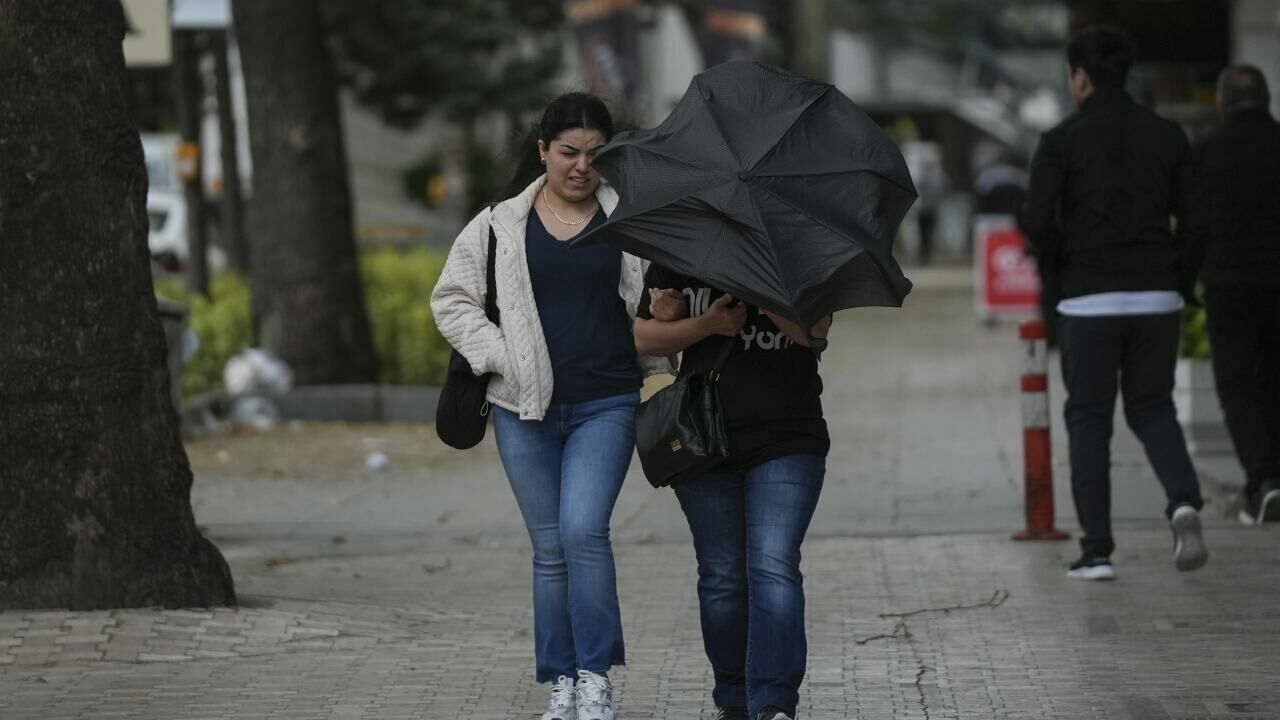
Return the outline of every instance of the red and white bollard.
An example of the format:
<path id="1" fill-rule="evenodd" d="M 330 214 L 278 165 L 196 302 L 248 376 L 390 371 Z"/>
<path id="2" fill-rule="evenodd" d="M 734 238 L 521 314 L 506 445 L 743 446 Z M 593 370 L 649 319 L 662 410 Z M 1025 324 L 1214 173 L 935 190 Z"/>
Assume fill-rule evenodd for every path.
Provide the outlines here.
<path id="1" fill-rule="evenodd" d="M 1012 536 L 1016 540 L 1066 540 L 1069 535 L 1054 528 L 1055 517 L 1048 390 L 1046 329 L 1042 321 L 1029 321 L 1020 324 L 1019 333 L 1023 348 L 1021 383 L 1024 455 L 1025 509 L 1027 529 Z"/>

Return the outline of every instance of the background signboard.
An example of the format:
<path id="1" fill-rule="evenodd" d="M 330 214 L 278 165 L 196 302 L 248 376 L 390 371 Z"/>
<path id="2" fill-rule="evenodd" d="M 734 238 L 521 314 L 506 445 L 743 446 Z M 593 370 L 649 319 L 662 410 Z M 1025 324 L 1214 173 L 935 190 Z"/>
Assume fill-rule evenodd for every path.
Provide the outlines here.
<path id="1" fill-rule="evenodd" d="M 977 215 L 974 222 L 975 252 L 975 302 L 978 315 L 985 319 L 1007 316 L 1034 316 L 1038 311 L 1040 281 L 1034 260 L 1026 254 L 1026 242 L 1013 217 L 1008 215 Z"/>

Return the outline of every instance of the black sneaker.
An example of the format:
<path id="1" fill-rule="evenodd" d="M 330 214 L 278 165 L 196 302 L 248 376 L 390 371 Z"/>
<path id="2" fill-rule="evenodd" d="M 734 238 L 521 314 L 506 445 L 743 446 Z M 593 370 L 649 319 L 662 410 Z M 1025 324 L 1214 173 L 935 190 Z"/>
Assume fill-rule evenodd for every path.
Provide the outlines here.
<path id="1" fill-rule="evenodd" d="M 1108 581 L 1117 578 L 1109 558 L 1094 558 L 1083 556 L 1069 566 L 1067 576 L 1072 578 L 1096 581 Z"/>
<path id="2" fill-rule="evenodd" d="M 766 706 L 757 716 L 757 720 L 794 720 L 794 718 L 785 711 L 775 706 Z"/>
<path id="3" fill-rule="evenodd" d="M 1246 496 L 1244 505 L 1239 514 L 1240 522 L 1250 526 L 1258 526 L 1268 522 L 1280 522 L 1280 481 L 1274 480 L 1264 481 L 1257 492 Z"/>
<path id="4" fill-rule="evenodd" d="M 713 720 L 749 720 L 746 707 L 717 707 Z"/>

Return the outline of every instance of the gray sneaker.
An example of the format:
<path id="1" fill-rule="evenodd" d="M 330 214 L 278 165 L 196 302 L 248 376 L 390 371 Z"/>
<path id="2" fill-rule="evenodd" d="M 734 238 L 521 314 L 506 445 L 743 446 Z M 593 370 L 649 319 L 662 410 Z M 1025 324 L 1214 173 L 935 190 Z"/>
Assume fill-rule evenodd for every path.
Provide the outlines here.
<path id="1" fill-rule="evenodd" d="M 1259 490 L 1245 497 L 1243 507 L 1240 511 L 1239 518 L 1242 523 L 1251 526 L 1260 526 L 1265 523 L 1280 522 L 1280 481 L 1270 480 L 1263 482 Z"/>
<path id="2" fill-rule="evenodd" d="M 1175 566 L 1180 571 L 1189 571 L 1197 569 L 1205 565 L 1208 559 L 1208 551 L 1203 541 L 1199 514 L 1192 506 L 1184 504 L 1176 508 L 1171 519 L 1171 528 L 1175 538 L 1174 557 Z"/>
<path id="3" fill-rule="evenodd" d="M 577 720 L 615 720 L 615 715 L 611 695 L 611 684 L 607 677 L 584 670 L 579 670 L 576 693 Z"/>
<path id="4" fill-rule="evenodd" d="M 543 714 L 541 720 L 577 720 L 576 701 L 576 690 L 574 682 L 571 678 L 561 675 L 553 685 L 547 711 Z"/>

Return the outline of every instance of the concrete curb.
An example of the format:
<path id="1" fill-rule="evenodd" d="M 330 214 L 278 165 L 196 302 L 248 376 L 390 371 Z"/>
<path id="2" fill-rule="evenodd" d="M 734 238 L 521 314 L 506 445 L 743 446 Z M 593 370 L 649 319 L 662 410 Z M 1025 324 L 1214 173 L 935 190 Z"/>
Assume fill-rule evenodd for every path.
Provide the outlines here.
<path id="1" fill-rule="evenodd" d="M 427 386 L 388 386 L 368 384 L 349 385 L 298 386 L 276 401 L 284 420 L 369 422 L 398 422 L 433 423 L 440 388 Z"/>

